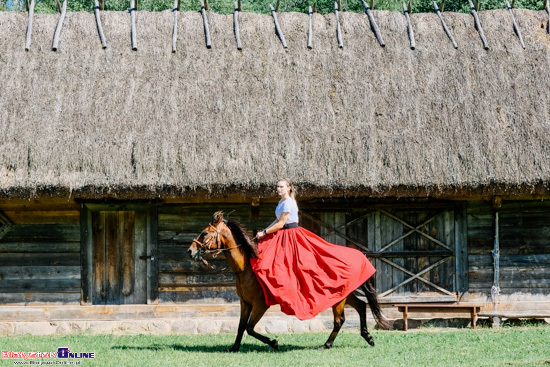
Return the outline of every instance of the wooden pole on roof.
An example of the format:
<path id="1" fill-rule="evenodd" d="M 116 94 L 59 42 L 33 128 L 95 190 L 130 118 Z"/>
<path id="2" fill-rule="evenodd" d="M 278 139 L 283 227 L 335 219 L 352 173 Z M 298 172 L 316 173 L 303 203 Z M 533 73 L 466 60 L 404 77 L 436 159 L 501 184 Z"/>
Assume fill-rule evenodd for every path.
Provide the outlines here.
<path id="1" fill-rule="evenodd" d="M 137 38 L 136 21 L 137 1 L 135 0 L 131 0 L 130 3 L 131 25 L 131 40 L 132 50 L 137 51 L 138 48 L 137 43 Z"/>
<path id="2" fill-rule="evenodd" d="M 179 0 L 174 0 L 174 6 L 173 10 L 174 16 L 173 30 L 172 39 L 172 52 L 175 53 L 177 49 L 176 47 L 177 43 L 178 23 L 179 4 Z"/>
<path id="3" fill-rule="evenodd" d="M 545 3 L 545 8 L 548 16 L 547 21 L 547 28 L 546 26 L 547 33 L 549 33 L 550 35 L 550 4 L 549 0 L 546 0 Z"/>
<path id="4" fill-rule="evenodd" d="M 408 32 L 410 40 L 410 47 L 413 51 L 416 48 L 415 41 L 414 33 L 412 25 L 409 14 L 410 11 L 405 4 L 404 2 L 403 4 L 403 11 L 407 21 L 408 27 Z M 411 8 L 411 4 L 409 1 L 409 8 Z"/>
<path id="5" fill-rule="evenodd" d="M 237 47 L 238 50 L 242 50 L 242 48 L 240 36 L 240 31 L 238 18 L 239 8 L 239 3 L 235 1 L 234 20 L 234 31 Z"/>
<path id="6" fill-rule="evenodd" d="M 442 24 L 444 30 L 447 35 L 451 41 L 455 49 L 457 49 L 458 45 L 455 40 L 446 24 L 444 19 L 438 6 L 435 0 L 433 0 L 433 5 L 436 12 Z"/>
<path id="7" fill-rule="evenodd" d="M 99 0 L 95 0 L 94 3 L 94 12 L 96 21 L 96 25 L 98 30 L 98 32 L 102 46 L 103 50 L 104 49 L 108 46 L 107 45 L 103 31 L 100 16 L 100 8 L 101 8 Z"/>
<path id="8" fill-rule="evenodd" d="M 57 51 L 61 32 L 64 19 L 65 19 L 67 6 L 67 0 L 64 0 L 61 8 L 61 12 L 56 28 L 54 35 L 52 46 L 52 51 Z"/>
<path id="9" fill-rule="evenodd" d="M 474 18 L 475 24 L 476 29 L 477 29 L 483 44 L 484 49 L 487 50 L 489 49 L 488 43 L 481 25 L 477 11 L 474 5 L 471 0 L 467 0 L 470 7 L 471 12 Z M 479 2 L 478 5 L 479 7 Z"/>
<path id="10" fill-rule="evenodd" d="M 309 10 L 308 14 L 309 18 L 308 27 L 308 38 L 307 47 L 310 49 L 314 48 L 313 47 L 312 43 L 313 35 L 313 27 L 312 23 L 313 11 L 311 6 L 309 6 Z"/>
<path id="11" fill-rule="evenodd" d="M 366 4 L 365 0 L 361 0 L 363 5 L 365 9 L 365 13 L 366 13 L 369 19 L 371 26 L 372 29 L 379 43 L 382 47 L 385 47 L 385 44 L 383 40 L 379 29 L 373 16 L 371 12 L 371 8 Z M 373 3 L 372 1 L 371 4 Z"/>
<path id="12" fill-rule="evenodd" d="M 33 20 L 34 10 L 36 2 L 36 0 L 31 0 L 28 13 L 28 22 L 26 34 L 26 39 L 25 50 L 28 51 L 30 50 L 31 40 L 32 30 Z"/>
<path id="13" fill-rule="evenodd" d="M 513 26 L 513 28 L 520 41 L 523 48 L 525 49 L 525 45 L 521 32 L 517 23 L 514 16 L 512 8 L 510 5 L 508 0 L 505 0 L 506 4 L 512 20 Z"/>
<path id="14" fill-rule="evenodd" d="M 341 32 L 341 28 L 339 16 L 339 4 L 340 3 L 336 2 L 334 4 L 334 9 L 337 27 L 336 31 L 337 35 L 337 39 L 339 48 L 343 48 L 343 41 Z"/>
<path id="15" fill-rule="evenodd" d="M 273 18 L 276 30 L 276 32 L 281 41 L 284 48 L 287 48 L 287 46 L 285 38 L 280 27 L 277 19 L 277 15 L 275 10 L 272 4 L 268 5 L 270 6 L 271 13 Z"/>
<path id="16" fill-rule="evenodd" d="M 200 0 L 201 12 L 203 23 L 205 35 L 206 46 L 209 50 L 211 47 L 211 40 L 209 28 L 208 21 L 206 14 L 206 10 L 204 1 Z"/>

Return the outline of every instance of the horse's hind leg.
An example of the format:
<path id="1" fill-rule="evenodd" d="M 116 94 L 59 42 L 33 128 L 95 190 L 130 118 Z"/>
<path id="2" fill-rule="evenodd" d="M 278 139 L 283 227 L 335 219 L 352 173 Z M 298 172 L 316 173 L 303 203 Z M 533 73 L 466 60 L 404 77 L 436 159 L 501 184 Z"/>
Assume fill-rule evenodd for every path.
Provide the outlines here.
<path id="1" fill-rule="evenodd" d="M 331 348 L 335 339 L 339 332 L 342 326 L 345 321 L 344 308 L 345 302 L 346 304 L 346 299 L 343 299 L 342 301 L 332 307 L 333 311 L 334 320 L 334 324 L 333 329 L 328 339 L 323 346 L 319 348 L 320 350 L 327 349 Z"/>
<path id="2" fill-rule="evenodd" d="M 240 318 L 237 335 L 236 339 L 233 346 L 226 352 L 238 352 L 240 348 L 241 343 L 244 332 L 246 329 L 251 312 L 253 306 L 241 299 L 241 303 Z"/>
<path id="3" fill-rule="evenodd" d="M 361 336 L 366 340 L 369 345 L 374 346 L 375 344 L 373 338 L 368 331 L 366 317 L 366 303 L 357 297 L 353 293 L 348 296 L 346 303 L 353 307 L 359 314 L 360 318 L 360 328 Z"/>
<path id="4" fill-rule="evenodd" d="M 246 327 L 246 330 L 249 335 L 272 347 L 273 349 L 278 350 L 278 341 L 275 339 L 271 339 L 254 331 L 254 328 L 259 321 L 266 312 L 269 307 L 264 304 L 252 304 L 252 310 L 248 324 Z"/>

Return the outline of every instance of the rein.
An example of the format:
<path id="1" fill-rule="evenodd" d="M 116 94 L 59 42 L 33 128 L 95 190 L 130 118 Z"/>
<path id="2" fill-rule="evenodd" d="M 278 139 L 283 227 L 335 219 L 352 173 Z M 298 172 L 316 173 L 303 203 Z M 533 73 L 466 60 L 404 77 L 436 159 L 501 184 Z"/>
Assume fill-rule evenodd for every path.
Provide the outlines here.
<path id="1" fill-rule="evenodd" d="M 213 228 L 215 232 L 215 235 L 210 237 L 207 241 L 201 243 L 198 239 L 201 235 L 200 235 L 192 241 L 199 246 L 201 254 L 206 254 L 213 253 L 212 257 L 215 258 L 221 253 L 225 251 L 229 251 L 235 248 L 241 247 L 241 245 L 237 245 L 236 247 L 230 248 L 220 248 L 221 241 L 220 240 L 220 232 L 217 228 L 212 225 L 208 225 L 210 226 L 206 228 Z M 205 265 L 214 270 L 222 272 L 226 270 L 229 266 L 219 269 L 213 265 L 209 264 L 208 261 L 201 256 L 201 260 Z M 210 241 L 215 238 L 216 242 L 218 248 L 214 249 L 211 249 Z"/>

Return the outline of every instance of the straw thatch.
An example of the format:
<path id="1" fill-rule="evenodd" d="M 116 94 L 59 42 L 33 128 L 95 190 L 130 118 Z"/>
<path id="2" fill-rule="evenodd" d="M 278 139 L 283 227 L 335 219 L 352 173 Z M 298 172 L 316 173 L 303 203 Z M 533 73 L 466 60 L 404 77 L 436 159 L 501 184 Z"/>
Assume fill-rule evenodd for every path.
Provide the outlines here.
<path id="1" fill-rule="evenodd" d="M 284 12 L 278 15 L 289 48 L 283 49 L 270 16 L 245 13 L 239 14 L 242 51 L 237 50 L 233 30 L 233 15 L 208 14 L 213 47 L 207 50 L 201 13 L 180 13 L 176 54 L 172 52 L 173 13 L 137 13 L 138 51 L 131 51 L 129 13 L 103 12 L 101 16 L 108 48 L 102 50 L 93 13 L 69 13 L 64 23 L 57 53 L 50 51 L 58 15 L 35 14 L 30 52 L 25 51 L 26 13 L 0 12 L 0 130 L 0 190 L 4 196 L 53 195 L 141 197 L 194 195 L 197 191 L 214 195 L 261 194 L 272 187 L 276 177 L 287 176 L 301 184 L 304 193 L 314 195 L 446 195 L 482 192 L 491 194 L 550 193 L 550 38 L 546 31 L 546 13 L 518 9 L 515 14 L 527 46 L 524 50 L 513 29 L 508 11 L 486 11 L 479 14 L 491 49 L 485 51 L 470 14 L 444 13 L 446 21 L 459 45 L 456 50 L 445 34 L 436 14 L 411 14 L 417 48 L 411 51 L 404 14 L 374 11 L 387 47 L 379 47 L 365 14 L 340 13 L 345 48 L 338 49 L 334 14 L 314 15 L 313 49 L 307 49 L 308 15 Z"/>

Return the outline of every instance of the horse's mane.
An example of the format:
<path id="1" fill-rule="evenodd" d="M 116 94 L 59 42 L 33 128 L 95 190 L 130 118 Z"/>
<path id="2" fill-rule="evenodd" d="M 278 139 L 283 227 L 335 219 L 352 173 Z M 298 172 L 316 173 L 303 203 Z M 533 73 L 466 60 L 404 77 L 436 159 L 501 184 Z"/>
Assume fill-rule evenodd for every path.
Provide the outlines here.
<path id="1" fill-rule="evenodd" d="M 250 237 L 242 227 L 239 223 L 232 220 L 227 220 L 226 224 L 231 231 L 237 243 L 242 247 L 249 258 L 258 258 L 258 250 L 257 243 L 250 238 Z"/>
<path id="2" fill-rule="evenodd" d="M 258 250 L 257 243 L 249 236 L 241 225 L 236 221 L 223 219 L 223 212 L 216 212 L 213 217 L 212 224 L 220 221 L 218 220 L 223 220 L 224 222 L 230 230 L 235 240 L 241 247 L 249 258 L 258 258 Z"/>

